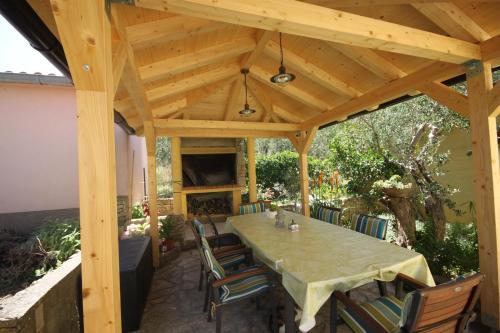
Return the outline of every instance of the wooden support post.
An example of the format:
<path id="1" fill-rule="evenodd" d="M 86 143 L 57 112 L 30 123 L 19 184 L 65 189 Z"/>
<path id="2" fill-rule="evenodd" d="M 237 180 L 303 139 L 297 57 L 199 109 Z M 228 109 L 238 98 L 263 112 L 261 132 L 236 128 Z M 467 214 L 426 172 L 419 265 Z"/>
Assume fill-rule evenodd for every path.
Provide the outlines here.
<path id="1" fill-rule="evenodd" d="M 156 139 L 155 130 L 151 121 L 144 121 L 144 133 L 146 141 L 148 168 L 148 197 L 150 217 L 150 234 L 152 242 L 153 262 L 154 267 L 159 267 L 159 243 L 158 220 L 157 193 L 156 157 Z"/>
<path id="2" fill-rule="evenodd" d="M 181 137 L 171 137 L 171 154 L 172 176 L 173 204 L 173 208 L 174 214 L 183 214 L 182 203 L 182 177 L 181 142 Z M 185 219 L 188 216 L 184 216 Z"/>
<path id="3" fill-rule="evenodd" d="M 104 0 L 51 0 L 52 9 L 76 89 L 77 109 L 78 155 L 81 243 L 83 314 L 85 332 L 121 332 L 120 291 L 118 242 L 115 140 L 113 114 L 113 86 L 111 32 L 110 23 L 106 13 Z"/>
<path id="4" fill-rule="evenodd" d="M 477 224 L 479 247 L 480 270 L 486 275 L 481 296 L 481 314 L 483 323 L 497 330 L 500 328 L 500 278 L 499 269 L 500 259 L 500 170 L 496 123 L 496 119 L 492 114 L 488 101 L 493 86 L 491 64 L 475 62 L 469 66 L 467 73 L 468 93 L 470 108 L 470 117 L 472 141 L 472 151 L 475 173 L 474 179 L 475 193 L 475 208 L 477 216 Z"/>
<path id="5" fill-rule="evenodd" d="M 319 127 L 314 127 L 306 131 L 298 132 L 289 135 L 288 137 L 294 146 L 298 153 L 299 163 L 299 180 L 300 184 L 301 198 L 302 214 L 305 216 L 310 216 L 309 195 L 309 184 L 308 165 L 307 154 L 311 146 L 317 131 Z"/>
<path id="6" fill-rule="evenodd" d="M 299 173 L 301 198 L 302 214 L 305 216 L 310 216 L 309 197 L 309 182 L 308 169 L 307 152 L 299 152 Z"/>
<path id="7" fill-rule="evenodd" d="M 239 212 L 239 208 L 241 204 L 241 191 L 239 188 L 238 190 L 234 190 L 232 193 L 232 206 L 233 212 L 232 210 L 233 215 L 237 215 Z"/>
<path id="8" fill-rule="evenodd" d="M 256 174 L 255 150 L 255 138 L 247 138 L 247 150 L 248 166 L 249 188 L 249 202 L 256 202 L 257 200 Z"/>

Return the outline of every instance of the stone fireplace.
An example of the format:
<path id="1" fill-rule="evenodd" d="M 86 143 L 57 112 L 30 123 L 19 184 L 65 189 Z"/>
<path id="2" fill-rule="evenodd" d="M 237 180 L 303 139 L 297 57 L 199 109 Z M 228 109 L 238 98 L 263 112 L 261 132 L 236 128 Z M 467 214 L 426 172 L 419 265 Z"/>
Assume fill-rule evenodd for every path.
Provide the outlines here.
<path id="1" fill-rule="evenodd" d="M 236 214 L 241 200 L 241 190 L 245 185 L 245 176 L 246 172 L 244 154 L 242 150 L 242 144 L 240 139 L 223 139 L 181 138 L 181 157 L 182 183 L 181 192 L 182 212 L 188 218 L 195 214 L 202 214 L 206 212 L 213 216 L 224 218 L 229 215 Z"/>

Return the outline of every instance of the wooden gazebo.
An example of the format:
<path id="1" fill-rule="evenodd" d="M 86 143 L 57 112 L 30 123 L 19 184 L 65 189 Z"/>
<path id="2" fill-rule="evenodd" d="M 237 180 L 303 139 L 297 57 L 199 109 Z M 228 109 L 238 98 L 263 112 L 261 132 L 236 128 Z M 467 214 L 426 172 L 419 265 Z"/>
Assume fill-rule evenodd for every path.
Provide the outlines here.
<path id="1" fill-rule="evenodd" d="M 492 82 L 492 67 L 500 65 L 500 2 L 493 0 L 464 1 L 404 0 L 306 0 L 50 0 L 28 1 L 63 45 L 77 92 L 84 321 L 86 332 L 117 332 L 121 330 L 118 267 L 113 109 L 117 110 L 138 133 L 145 136 L 147 142 L 152 231 L 157 223 L 156 209 L 155 140 L 158 135 L 172 137 L 173 169 L 177 168 L 181 137 L 248 137 L 250 200 L 256 199 L 253 145 L 256 137 L 288 137 L 299 152 L 303 214 L 308 214 L 307 152 L 319 126 L 346 119 L 359 112 L 374 111 L 382 105 L 408 95 L 423 93 L 470 119 L 472 132 L 480 261 L 486 280 L 481 300 L 483 322 L 496 329 L 500 329 L 500 170 L 497 139 L 496 119 L 500 111 L 500 87 Z M 269 78 L 276 73 L 280 62 L 279 32 L 282 32 L 284 65 L 297 76 L 294 81 L 284 85 L 272 83 Z M 249 105 L 257 111 L 246 118 L 239 115 L 245 101 L 242 68 L 248 69 Z M 468 84 L 468 96 L 464 96 L 442 82 L 465 74 Z M 178 174 L 174 172 L 175 211 L 181 212 L 180 206 Z M 154 251 L 154 262 L 158 264 L 158 252 Z M 153 233 L 153 242 L 159 237 Z"/>

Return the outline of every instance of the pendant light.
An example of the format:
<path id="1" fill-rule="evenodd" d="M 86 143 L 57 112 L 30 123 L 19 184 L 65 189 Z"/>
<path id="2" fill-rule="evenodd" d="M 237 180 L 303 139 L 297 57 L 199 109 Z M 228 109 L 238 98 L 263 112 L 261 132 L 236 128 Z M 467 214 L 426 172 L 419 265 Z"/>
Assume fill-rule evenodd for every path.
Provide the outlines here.
<path id="1" fill-rule="evenodd" d="M 284 65 L 283 56 L 282 39 L 282 35 L 280 31 L 279 36 L 279 43 L 280 47 L 281 61 L 278 73 L 270 78 L 271 82 L 279 84 L 282 84 L 290 82 L 294 80 L 295 79 L 295 75 L 291 73 L 287 73 Z"/>
<path id="2" fill-rule="evenodd" d="M 247 79 L 247 75 L 249 71 L 248 69 L 244 68 L 241 71 L 241 72 L 244 76 L 245 94 L 245 103 L 244 108 L 240 111 L 239 112 L 240 116 L 244 117 L 248 117 L 252 114 L 256 112 L 255 109 L 250 108 L 248 102 L 248 96 Z"/>

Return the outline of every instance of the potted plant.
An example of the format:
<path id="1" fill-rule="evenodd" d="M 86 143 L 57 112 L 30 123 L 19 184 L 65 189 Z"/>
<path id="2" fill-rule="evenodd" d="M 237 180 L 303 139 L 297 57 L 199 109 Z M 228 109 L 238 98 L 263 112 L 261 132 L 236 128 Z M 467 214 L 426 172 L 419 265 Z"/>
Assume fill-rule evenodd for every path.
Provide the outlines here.
<path id="1" fill-rule="evenodd" d="M 160 224 L 159 235 L 161 239 L 160 246 L 162 246 L 162 250 L 168 251 L 174 248 L 175 248 L 175 242 L 171 237 L 172 232 L 174 223 L 174 221 L 171 217 L 167 216 L 167 217 L 160 221 Z"/>

